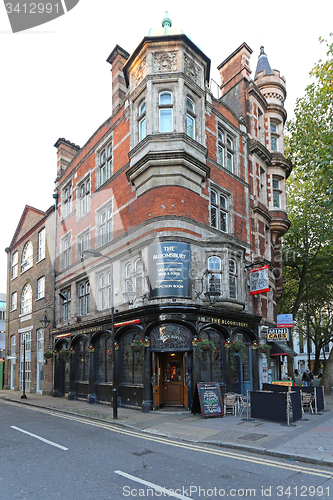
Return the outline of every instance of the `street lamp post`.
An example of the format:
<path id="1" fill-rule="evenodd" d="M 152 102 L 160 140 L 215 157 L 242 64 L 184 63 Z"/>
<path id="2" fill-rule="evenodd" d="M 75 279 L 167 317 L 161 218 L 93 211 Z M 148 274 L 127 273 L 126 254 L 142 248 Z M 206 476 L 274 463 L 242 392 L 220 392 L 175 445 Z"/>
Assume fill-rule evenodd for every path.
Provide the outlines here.
<path id="1" fill-rule="evenodd" d="M 117 419 L 118 417 L 117 389 L 116 384 L 116 374 L 115 351 L 115 339 L 114 316 L 114 303 L 113 280 L 113 263 L 111 257 L 103 254 L 98 251 L 91 249 L 86 249 L 88 250 L 83 250 L 83 254 L 87 256 L 98 257 L 102 257 L 110 260 L 110 271 L 111 277 L 110 281 L 111 309 L 111 329 L 112 345 L 113 379 L 113 419 Z"/>

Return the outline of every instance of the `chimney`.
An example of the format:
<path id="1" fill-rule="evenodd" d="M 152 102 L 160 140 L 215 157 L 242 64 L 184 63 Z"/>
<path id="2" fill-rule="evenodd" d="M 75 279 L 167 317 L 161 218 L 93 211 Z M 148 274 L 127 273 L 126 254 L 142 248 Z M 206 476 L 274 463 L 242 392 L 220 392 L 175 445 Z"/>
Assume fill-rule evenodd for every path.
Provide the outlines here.
<path id="1" fill-rule="evenodd" d="M 251 48 L 244 42 L 239 48 L 234 51 L 231 55 L 218 66 L 221 78 L 221 90 L 222 96 L 228 92 L 234 86 L 244 79 L 250 82 L 250 76 L 251 72 L 250 67 L 250 59 L 252 52 Z"/>
<path id="2" fill-rule="evenodd" d="M 118 45 L 116 46 L 108 57 L 107 61 L 112 67 L 112 112 L 115 113 L 123 104 L 127 89 L 125 80 L 123 70 L 124 65 L 129 57 L 128 53 Z"/>
<path id="3" fill-rule="evenodd" d="M 63 138 L 59 138 L 54 145 L 57 149 L 57 177 L 63 175 L 61 174 L 65 171 L 72 160 L 78 153 L 80 151 L 80 147 L 70 142 Z"/>

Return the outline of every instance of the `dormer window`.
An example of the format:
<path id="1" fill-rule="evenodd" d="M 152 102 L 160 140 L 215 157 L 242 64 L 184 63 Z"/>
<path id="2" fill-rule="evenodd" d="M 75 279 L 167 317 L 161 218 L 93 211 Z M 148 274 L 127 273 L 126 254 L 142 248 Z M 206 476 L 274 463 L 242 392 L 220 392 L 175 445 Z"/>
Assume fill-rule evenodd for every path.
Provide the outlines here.
<path id="1" fill-rule="evenodd" d="M 146 105 L 145 101 L 146 100 L 142 101 L 139 107 L 139 141 L 142 141 L 146 136 Z"/>
<path id="2" fill-rule="evenodd" d="M 172 92 L 161 92 L 159 95 L 159 132 L 173 132 L 173 121 L 172 98 Z"/>
<path id="3" fill-rule="evenodd" d="M 193 139 L 195 138 L 195 106 L 193 101 L 191 98 L 187 97 L 186 101 L 187 113 L 187 127 L 186 132 L 187 130 L 187 135 Z"/>

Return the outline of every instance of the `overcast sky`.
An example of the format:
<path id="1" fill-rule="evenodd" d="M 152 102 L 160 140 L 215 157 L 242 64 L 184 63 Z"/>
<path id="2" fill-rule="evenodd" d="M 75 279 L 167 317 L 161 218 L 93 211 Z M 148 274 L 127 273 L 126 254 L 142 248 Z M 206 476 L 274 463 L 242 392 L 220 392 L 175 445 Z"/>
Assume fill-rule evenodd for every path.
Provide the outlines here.
<path id="1" fill-rule="evenodd" d="M 223 2 L 219 0 L 192 3 L 170 0 L 116 2 L 112 0 L 80 0 L 78 5 L 66 14 L 48 23 L 26 31 L 12 34 L 4 5 L 0 1 L 0 42 L 1 46 L 0 113 L 1 182 L 0 187 L 1 233 L 0 264 L 0 292 L 6 292 L 6 248 L 10 243 L 26 204 L 45 211 L 53 204 L 54 181 L 56 176 L 56 151 L 54 144 L 60 136 L 82 147 L 94 132 L 111 114 L 111 66 L 105 61 L 117 43 L 130 54 L 152 27 L 159 27 L 167 9 L 174 27 L 179 26 L 203 51 L 211 60 L 211 77 L 219 82 L 217 66 L 245 41 L 252 48 L 251 69 L 255 71 L 261 44 L 265 48 L 271 67 L 280 71 L 287 81 L 286 110 L 291 118 L 297 97 L 301 97 L 309 80 L 309 71 L 320 58 L 325 56 L 324 47 L 318 43 L 319 36 L 327 38 L 333 29 L 333 0 L 319 0 L 314 4 L 298 0 L 252 1 Z"/>

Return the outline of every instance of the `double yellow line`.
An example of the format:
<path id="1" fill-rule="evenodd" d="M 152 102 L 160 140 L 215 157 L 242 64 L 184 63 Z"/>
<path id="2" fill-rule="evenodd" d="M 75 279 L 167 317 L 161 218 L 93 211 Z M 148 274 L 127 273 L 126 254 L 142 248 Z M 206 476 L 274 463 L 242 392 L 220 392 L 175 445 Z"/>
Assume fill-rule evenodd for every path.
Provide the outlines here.
<path id="1" fill-rule="evenodd" d="M 278 460 L 266 458 L 259 456 L 252 456 L 248 454 L 224 450 L 202 444 L 198 445 L 190 443 L 179 442 L 158 436 L 154 436 L 141 432 L 136 431 L 111 423 L 107 423 L 91 420 L 89 418 L 76 416 L 39 408 L 26 406 L 28 408 L 43 412 L 53 416 L 108 430 L 120 434 L 143 440 L 196 452 L 248 462 L 259 465 L 287 470 L 290 472 L 301 473 L 331 479 L 333 478 L 333 470 L 322 470 L 319 465 L 318 468 L 290 462 L 286 463 L 282 459 Z"/>

